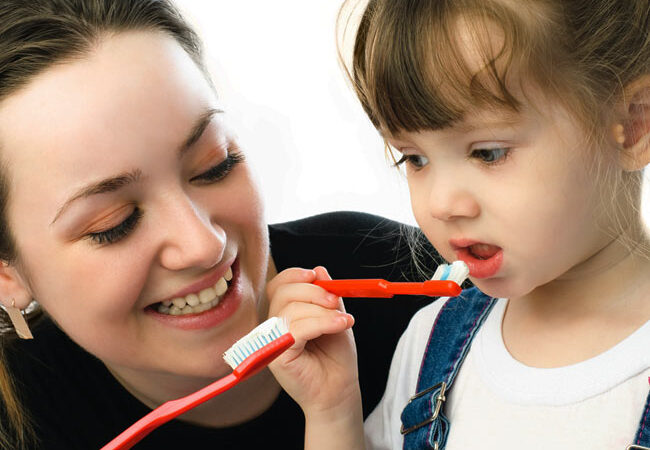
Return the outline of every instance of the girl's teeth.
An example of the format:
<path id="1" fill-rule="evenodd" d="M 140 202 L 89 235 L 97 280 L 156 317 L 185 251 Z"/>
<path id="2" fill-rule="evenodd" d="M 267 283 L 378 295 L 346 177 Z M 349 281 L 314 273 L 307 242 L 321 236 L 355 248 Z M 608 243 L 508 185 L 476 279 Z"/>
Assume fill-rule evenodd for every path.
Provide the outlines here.
<path id="1" fill-rule="evenodd" d="M 219 298 L 227 292 L 228 286 L 227 281 L 232 280 L 232 270 L 229 268 L 222 278 L 218 280 L 214 287 L 207 288 L 201 291 L 197 294 L 190 294 L 184 297 L 178 297 L 171 300 L 165 300 L 158 305 L 157 311 L 162 314 L 177 315 L 194 314 L 206 311 L 218 305 L 221 299 Z"/>

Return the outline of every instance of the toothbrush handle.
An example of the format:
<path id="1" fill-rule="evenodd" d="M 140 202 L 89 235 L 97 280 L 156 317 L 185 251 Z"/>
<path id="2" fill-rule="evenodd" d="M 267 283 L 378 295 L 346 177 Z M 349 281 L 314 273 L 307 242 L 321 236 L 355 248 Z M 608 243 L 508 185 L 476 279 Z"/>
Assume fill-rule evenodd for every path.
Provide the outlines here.
<path id="1" fill-rule="evenodd" d="M 317 280 L 312 283 L 317 285 L 332 293 L 342 297 L 359 297 L 388 298 L 393 297 L 394 293 L 390 292 L 388 287 L 390 283 L 382 279 L 342 279 L 338 280 Z"/>
<path id="2" fill-rule="evenodd" d="M 252 354 L 236 367 L 233 372 L 195 392 L 184 397 L 166 402 L 143 417 L 128 428 L 103 447 L 101 450 L 125 450 L 129 449 L 158 427 L 202 403 L 224 392 L 265 367 L 274 359 L 291 346 L 295 341 L 291 333 L 286 333 L 266 345 Z"/>
<path id="3" fill-rule="evenodd" d="M 454 297 L 459 295 L 462 290 L 456 282 L 448 280 L 430 280 L 420 283 L 399 282 L 390 283 L 388 290 L 394 294 L 407 295 L 422 295 L 438 297 L 445 296 Z"/>
<path id="4" fill-rule="evenodd" d="M 461 291 L 460 286 L 455 282 L 448 280 L 431 280 L 423 282 L 391 282 L 381 279 L 342 279 L 340 280 L 319 280 L 312 282 L 315 284 L 334 294 L 344 297 L 390 298 L 396 295 L 415 295 L 438 296 L 448 296 L 453 297 L 459 295 Z"/>
<path id="5" fill-rule="evenodd" d="M 155 429 L 197 405 L 233 387 L 240 380 L 235 374 L 231 373 L 230 374 L 194 393 L 182 398 L 166 402 L 143 417 L 128 428 L 103 447 L 101 450 L 126 450 L 132 447 Z"/>

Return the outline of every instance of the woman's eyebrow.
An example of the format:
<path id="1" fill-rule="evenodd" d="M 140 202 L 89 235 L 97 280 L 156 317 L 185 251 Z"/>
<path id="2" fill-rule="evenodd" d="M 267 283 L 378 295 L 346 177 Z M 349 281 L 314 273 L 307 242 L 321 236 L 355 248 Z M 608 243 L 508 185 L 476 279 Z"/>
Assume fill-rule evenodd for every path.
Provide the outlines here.
<path id="1" fill-rule="evenodd" d="M 211 121 L 215 114 L 224 112 L 223 110 L 212 108 L 210 108 L 200 115 L 198 119 L 188 135 L 179 148 L 179 157 L 182 157 L 200 138 Z"/>
<path id="2" fill-rule="evenodd" d="M 124 173 L 101 180 L 84 187 L 68 199 L 57 212 L 50 225 L 54 224 L 59 217 L 72 202 L 81 198 L 86 198 L 93 195 L 116 191 L 127 185 L 139 180 L 143 173 L 138 168 L 130 172 Z M 211 108 L 200 115 L 188 135 L 179 148 L 179 158 L 198 141 L 216 113 L 223 113 L 223 110 Z"/>
<path id="3" fill-rule="evenodd" d="M 81 198 L 85 198 L 94 195 L 116 191 L 127 185 L 137 181 L 141 178 L 142 172 L 138 169 L 100 180 L 82 188 L 69 198 L 58 211 L 50 225 L 54 224 L 54 223 L 71 203 Z"/>

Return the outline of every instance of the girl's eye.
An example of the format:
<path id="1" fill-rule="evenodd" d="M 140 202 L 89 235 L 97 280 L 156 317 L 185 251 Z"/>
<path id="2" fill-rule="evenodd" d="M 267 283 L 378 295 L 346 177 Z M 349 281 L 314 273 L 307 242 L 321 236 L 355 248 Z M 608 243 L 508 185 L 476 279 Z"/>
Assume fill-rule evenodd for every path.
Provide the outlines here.
<path id="1" fill-rule="evenodd" d="M 127 236 L 136 226 L 142 216 L 142 210 L 136 206 L 131 214 L 119 224 L 107 230 L 87 234 L 86 237 L 90 239 L 97 244 L 111 244 L 117 242 Z"/>
<path id="2" fill-rule="evenodd" d="M 244 161 L 244 155 L 238 152 L 230 152 L 226 158 L 220 163 L 211 168 L 205 172 L 190 179 L 190 183 L 196 181 L 205 184 L 210 184 L 219 181 L 227 176 L 237 164 Z"/>
<path id="3" fill-rule="evenodd" d="M 395 164 L 396 167 L 401 165 L 405 163 L 413 169 L 418 170 L 426 166 L 429 162 L 427 157 L 421 155 L 409 154 L 403 154 L 402 156 Z"/>
<path id="4" fill-rule="evenodd" d="M 484 149 L 475 149 L 471 151 L 470 157 L 477 159 L 486 164 L 490 165 L 502 162 L 509 156 L 510 152 L 510 148 L 486 148 Z"/>

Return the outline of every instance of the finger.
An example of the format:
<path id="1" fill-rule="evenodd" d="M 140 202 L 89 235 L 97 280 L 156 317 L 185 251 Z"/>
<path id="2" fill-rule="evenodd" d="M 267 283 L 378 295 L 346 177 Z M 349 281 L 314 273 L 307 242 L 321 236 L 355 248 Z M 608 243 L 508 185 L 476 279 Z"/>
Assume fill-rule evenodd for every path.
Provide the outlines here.
<path id="1" fill-rule="evenodd" d="M 275 315 L 286 318 L 289 324 L 297 322 L 303 319 L 309 319 L 330 316 L 340 315 L 342 313 L 335 309 L 323 307 L 322 306 L 304 302 L 293 302 L 288 304 L 282 309 L 277 311 Z"/>
<path id="2" fill-rule="evenodd" d="M 329 309 L 338 309 L 339 305 L 339 298 L 334 294 L 328 292 L 320 287 L 310 283 L 303 283 L 295 284 L 282 285 L 276 288 L 274 296 L 269 298 L 269 314 L 274 315 L 291 303 L 305 303 L 317 305 Z"/>
<path id="3" fill-rule="evenodd" d="M 316 280 L 331 280 L 331 277 L 328 272 L 326 268 L 322 266 L 316 266 L 313 270 L 315 274 L 316 278 Z"/>
<path id="4" fill-rule="evenodd" d="M 294 267 L 294 268 L 285 269 L 268 282 L 266 286 L 266 292 L 268 297 L 271 298 L 275 295 L 275 291 L 282 285 L 293 283 L 310 283 L 314 281 L 316 276 L 315 272 L 313 270 Z"/>
<path id="5" fill-rule="evenodd" d="M 316 280 L 332 280 L 326 268 L 322 266 L 316 266 L 314 270 L 316 276 Z M 336 304 L 337 304 L 336 308 L 341 311 L 346 312 L 343 301 L 341 297 L 336 297 Z"/>
<path id="6" fill-rule="evenodd" d="M 289 326 L 290 331 L 296 342 L 295 346 L 302 349 L 307 342 L 325 335 L 336 334 L 352 327 L 354 323 L 354 318 L 349 314 L 334 310 L 324 310 L 324 313 L 316 316 L 304 316 L 290 321 Z"/>

